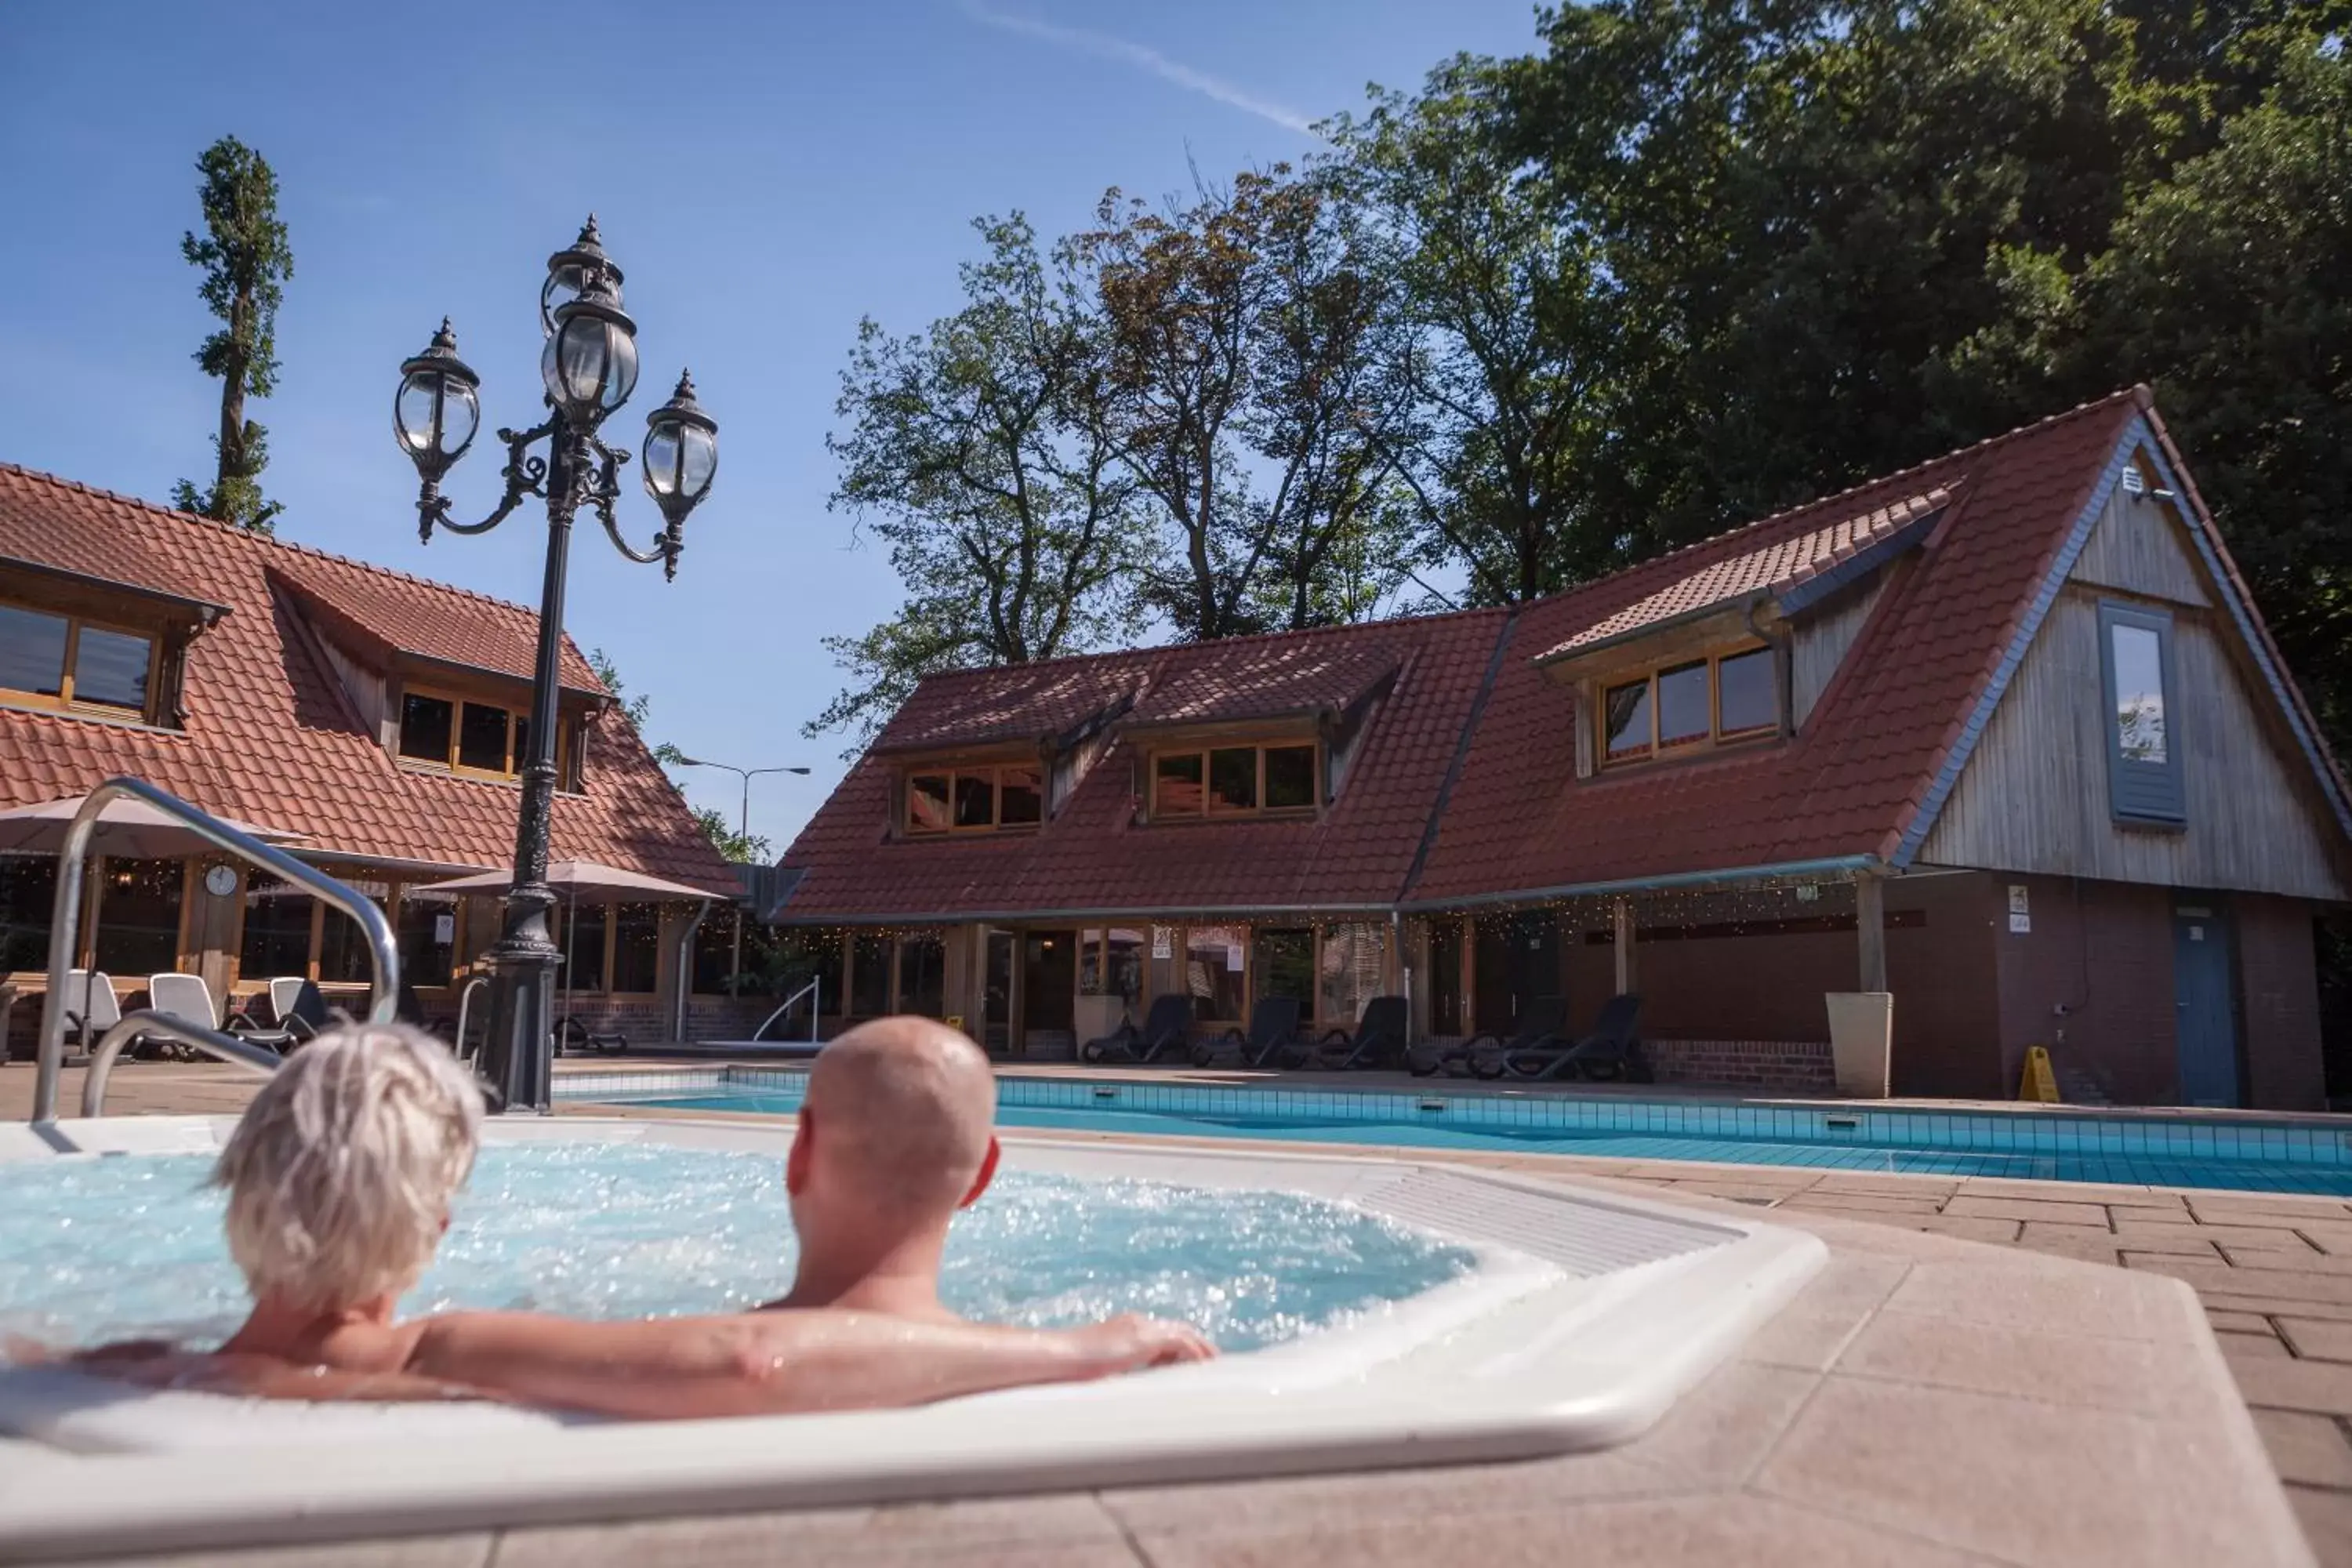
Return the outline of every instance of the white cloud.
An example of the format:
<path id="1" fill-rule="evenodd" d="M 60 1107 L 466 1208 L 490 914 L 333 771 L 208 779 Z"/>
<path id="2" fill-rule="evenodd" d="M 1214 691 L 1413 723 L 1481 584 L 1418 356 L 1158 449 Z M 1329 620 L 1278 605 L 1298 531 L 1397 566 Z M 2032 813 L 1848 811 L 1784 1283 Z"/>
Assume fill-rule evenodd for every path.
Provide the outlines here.
<path id="1" fill-rule="evenodd" d="M 993 10 L 977 0 L 958 0 L 960 9 L 971 18 L 1001 30 L 1024 36 L 1062 47 L 1134 67 L 1169 82 L 1297 132 L 1313 134 L 1307 116 L 1173 59 L 1146 46 L 1108 35 Z"/>

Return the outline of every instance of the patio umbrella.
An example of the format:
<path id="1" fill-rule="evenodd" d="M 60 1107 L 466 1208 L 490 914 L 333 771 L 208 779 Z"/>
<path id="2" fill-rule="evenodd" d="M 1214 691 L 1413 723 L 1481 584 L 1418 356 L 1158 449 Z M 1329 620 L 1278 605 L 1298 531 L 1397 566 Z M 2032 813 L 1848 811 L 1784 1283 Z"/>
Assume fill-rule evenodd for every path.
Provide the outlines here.
<path id="1" fill-rule="evenodd" d="M 604 905 L 621 902 L 711 901 L 726 895 L 593 861 L 569 859 L 551 861 L 545 880 L 566 902 L 564 1012 L 568 1016 L 572 1007 L 572 965 L 570 959 L 576 932 L 576 910 L 580 904 Z M 495 871 L 430 884 L 415 890 L 470 895 L 504 894 L 512 885 L 511 871 Z"/>
<path id="2" fill-rule="evenodd" d="M 117 797 L 102 808 L 92 844 L 94 853 L 125 858 L 176 858 L 205 853 L 213 846 L 192 828 L 141 800 Z M 78 795 L 0 810 L 0 851 L 54 854 L 61 849 L 70 825 L 87 796 Z M 220 817 L 226 826 L 266 842 L 281 843 L 306 837 Z"/>

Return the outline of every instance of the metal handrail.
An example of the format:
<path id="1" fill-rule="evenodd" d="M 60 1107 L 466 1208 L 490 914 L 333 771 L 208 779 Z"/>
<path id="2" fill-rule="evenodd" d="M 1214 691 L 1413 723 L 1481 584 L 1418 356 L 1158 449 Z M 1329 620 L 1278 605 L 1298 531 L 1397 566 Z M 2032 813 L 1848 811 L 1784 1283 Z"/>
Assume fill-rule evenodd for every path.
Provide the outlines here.
<path id="1" fill-rule="evenodd" d="M 82 1088 L 81 1114 L 89 1118 L 100 1117 L 112 1068 L 122 1050 L 143 1038 L 164 1038 L 195 1048 L 220 1060 L 248 1068 L 265 1077 L 276 1071 L 283 1060 L 278 1054 L 228 1034 L 191 1025 L 172 1016 L 144 1009 L 127 1015 L 100 1038 L 88 1065 Z"/>
<path id="2" fill-rule="evenodd" d="M 467 1056 L 467 1037 L 471 1002 L 475 992 L 490 984 L 488 976 L 477 974 L 468 979 L 461 990 L 455 1036 L 455 1050 L 462 1061 Z"/>
<path id="3" fill-rule="evenodd" d="M 68 978 L 76 945 L 87 858 L 105 805 L 119 796 L 137 799 L 184 824 L 215 848 L 303 888 L 358 922 L 367 939 L 373 974 L 368 1022 L 392 1022 L 397 1005 L 398 953 L 394 931 L 383 910 L 363 895 L 310 866 L 224 823 L 142 779 L 115 776 L 89 791 L 68 829 L 58 855 L 48 957 L 48 973 L 30 1120 L 37 1124 L 54 1121 L 63 1058 Z"/>
<path id="4" fill-rule="evenodd" d="M 808 983 L 790 995 L 752 1032 L 751 1039 L 756 1042 L 762 1038 L 767 1028 L 783 1016 L 804 996 L 811 996 L 811 1043 L 817 1043 L 819 1039 L 821 1006 L 821 975 L 812 977 Z"/>

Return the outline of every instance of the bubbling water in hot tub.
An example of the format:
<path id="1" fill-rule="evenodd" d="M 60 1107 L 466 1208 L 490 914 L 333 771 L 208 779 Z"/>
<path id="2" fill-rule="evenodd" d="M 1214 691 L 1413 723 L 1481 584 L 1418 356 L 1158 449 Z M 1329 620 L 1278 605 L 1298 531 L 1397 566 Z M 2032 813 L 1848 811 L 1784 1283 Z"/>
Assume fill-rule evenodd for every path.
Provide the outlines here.
<path id="1" fill-rule="evenodd" d="M 1357 1319 L 1461 1277 L 1476 1267 L 1471 1251 L 1339 1204 L 1286 1193 L 1216 1190 L 1010 1172 L 954 1226 L 941 1283 L 949 1305 L 975 1319 L 1061 1328 L 1129 1310 L 1192 1321 L 1228 1351 L 1252 1350 Z M 402 1306 L 407 1314 L 458 1307 L 533 1310 L 600 1320 L 743 1310 L 784 1293 L 795 1257 L 779 1159 L 767 1155 L 603 1142 L 563 1142 L 486 1148 L 432 1269 Z M 163 1155 L 60 1160 L 13 1165 L 0 1217 L 0 1330 L 72 1345 L 157 1335 L 201 1343 L 225 1336 L 241 1320 L 247 1299 L 221 1238 L 221 1196 L 204 1188 L 209 1156 Z"/>

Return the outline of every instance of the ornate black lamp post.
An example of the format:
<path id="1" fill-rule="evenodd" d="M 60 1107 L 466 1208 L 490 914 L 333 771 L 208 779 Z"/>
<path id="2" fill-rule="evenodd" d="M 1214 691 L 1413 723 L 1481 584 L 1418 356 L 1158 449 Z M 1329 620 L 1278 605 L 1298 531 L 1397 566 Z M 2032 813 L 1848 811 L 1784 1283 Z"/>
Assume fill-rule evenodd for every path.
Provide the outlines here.
<path id="1" fill-rule="evenodd" d="M 482 1068 L 511 1109 L 547 1109 L 551 1100 L 554 978 L 562 956 L 549 924 L 556 896 L 548 883 L 564 590 L 572 522 L 583 504 L 593 508 L 616 549 L 634 562 L 660 563 L 674 579 L 686 517 L 708 492 L 716 469 L 716 424 L 697 404 L 690 377 L 683 374 L 669 402 L 648 416 L 643 448 L 643 482 L 666 521 L 650 548 L 640 551 L 624 540 L 614 513 L 620 493 L 618 470 L 630 458 L 599 439 L 598 428 L 631 395 L 639 373 L 634 322 L 620 308 L 622 271 L 604 255 L 593 215 L 572 247 L 551 256 L 541 299 L 546 420 L 526 431 L 498 430 L 508 451 L 501 502 L 479 523 L 455 522 L 438 482 L 468 447 L 479 425 L 478 376 L 457 357 L 454 334 L 446 319 L 425 352 L 404 363 L 395 405 L 395 434 L 420 473 L 420 533 L 428 542 L 436 526 L 469 535 L 496 528 L 530 495 L 545 500 L 549 531 L 530 725 L 512 878 L 500 939 L 486 953 L 492 968 L 491 1005 Z M 528 453 L 542 437 L 550 443 L 545 458 Z"/>

